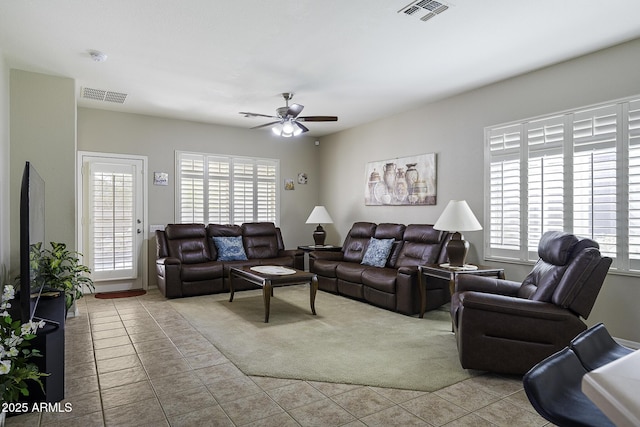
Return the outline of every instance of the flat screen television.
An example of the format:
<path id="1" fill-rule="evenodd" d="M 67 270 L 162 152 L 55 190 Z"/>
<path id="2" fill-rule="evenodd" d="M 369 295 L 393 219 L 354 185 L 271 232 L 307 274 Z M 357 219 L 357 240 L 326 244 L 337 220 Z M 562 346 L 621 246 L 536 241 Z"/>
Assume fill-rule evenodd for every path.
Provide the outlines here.
<path id="1" fill-rule="evenodd" d="M 32 248 L 39 244 L 42 249 L 45 244 L 45 182 L 30 162 L 26 162 L 22 178 L 20 204 L 20 287 L 19 291 L 20 299 L 20 314 L 23 322 L 33 319 L 35 312 L 44 283 L 38 283 L 37 277 L 38 273 L 37 266 L 32 264 L 31 259 Z"/>

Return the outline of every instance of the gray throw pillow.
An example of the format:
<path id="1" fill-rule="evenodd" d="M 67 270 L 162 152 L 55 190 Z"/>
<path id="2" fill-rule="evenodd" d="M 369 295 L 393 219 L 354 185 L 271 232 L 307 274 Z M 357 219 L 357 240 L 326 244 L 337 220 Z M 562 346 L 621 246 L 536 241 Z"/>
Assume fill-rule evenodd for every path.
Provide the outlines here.
<path id="1" fill-rule="evenodd" d="M 248 260 L 243 246 L 242 237 L 240 236 L 236 236 L 234 237 L 213 237 L 214 243 L 216 247 L 218 254 L 217 260 L 220 261 Z"/>
<path id="2" fill-rule="evenodd" d="M 372 237 L 370 239 L 368 247 L 362 260 L 361 264 L 378 267 L 384 267 L 390 254 L 394 240 L 393 238 L 387 239 L 377 239 Z"/>

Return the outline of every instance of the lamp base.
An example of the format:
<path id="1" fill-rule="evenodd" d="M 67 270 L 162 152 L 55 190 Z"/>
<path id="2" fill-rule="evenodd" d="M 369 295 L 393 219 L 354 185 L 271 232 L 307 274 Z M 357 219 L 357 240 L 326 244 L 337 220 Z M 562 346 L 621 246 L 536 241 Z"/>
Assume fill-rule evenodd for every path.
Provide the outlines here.
<path id="1" fill-rule="evenodd" d="M 326 233 L 321 225 L 319 224 L 316 229 L 313 233 L 313 238 L 316 246 L 324 246 L 325 243 Z"/>
<path id="2" fill-rule="evenodd" d="M 469 244 L 467 241 L 463 240 L 463 236 L 459 232 L 455 232 L 450 240 L 447 245 L 446 250 L 449 260 L 450 266 L 455 267 L 461 267 L 465 265 L 466 258 L 469 248 Z"/>

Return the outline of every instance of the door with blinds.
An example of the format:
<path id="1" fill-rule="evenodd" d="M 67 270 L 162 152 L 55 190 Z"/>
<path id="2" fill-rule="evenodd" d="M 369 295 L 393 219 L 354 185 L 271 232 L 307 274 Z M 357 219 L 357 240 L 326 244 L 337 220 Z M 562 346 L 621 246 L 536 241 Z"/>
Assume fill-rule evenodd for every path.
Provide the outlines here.
<path id="1" fill-rule="evenodd" d="M 81 167 L 77 168 L 81 173 L 81 214 L 79 214 L 81 235 L 79 247 L 84 255 L 86 264 L 90 267 L 97 292 L 103 292 L 132 289 L 146 289 L 146 242 L 144 202 L 145 159 L 139 157 L 100 155 L 80 153 Z"/>

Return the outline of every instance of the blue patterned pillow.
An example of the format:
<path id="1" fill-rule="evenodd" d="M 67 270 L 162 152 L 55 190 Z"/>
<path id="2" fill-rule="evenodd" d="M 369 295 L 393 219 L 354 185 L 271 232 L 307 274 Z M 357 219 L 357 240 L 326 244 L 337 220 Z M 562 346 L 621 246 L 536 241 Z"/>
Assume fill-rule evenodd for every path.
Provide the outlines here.
<path id="1" fill-rule="evenodd" d="M 371 237 L 369 243 L 361 264 L 378 267 L 384 267 L 391 251 L 394 240 L 393 238 L 387 239 L 378 239 Z"/>
<path id="2" fill-rule="evenodd" d="M 213 237 L 216 248 L 218 252 L 218 256 L 217 260 L 220 261 L 248 260 L 243 246 L 242 237 L 240 236 L 236 236 L 234 237 Z"/>

